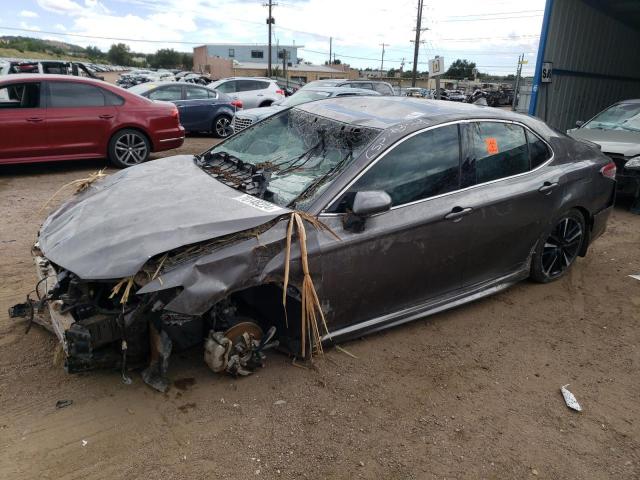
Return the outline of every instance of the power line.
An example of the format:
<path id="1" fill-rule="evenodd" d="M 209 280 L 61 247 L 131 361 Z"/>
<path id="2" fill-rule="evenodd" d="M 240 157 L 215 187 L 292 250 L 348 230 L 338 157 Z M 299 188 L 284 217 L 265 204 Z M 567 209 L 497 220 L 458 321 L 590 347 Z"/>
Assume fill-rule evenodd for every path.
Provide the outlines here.
<path id="1" fill-rule="evenodd" d="M 449 16 L 445 18 L 457 19 L 458 18 L 481 17 L 486 17 L 492 15 L 510 15 L 536 13 L 543 13 L 544 10 L 537 9 L 535 10 L 526 10 L 507 12 L 497 12 L 492 14 L 482 13 L 477 14 L 459 15 Z"/>
<path id="2" fill-rule="evenodd" d="M 544 16 L 541 12 L 540 14 L 520 16 L 495 16 L 491 18 L 472 18 L 466 19 L 444 20 L 439 20 L 438 23 L 468 22 L 488 21 L 492 21 L 510 19 L 531 18 Z"/>

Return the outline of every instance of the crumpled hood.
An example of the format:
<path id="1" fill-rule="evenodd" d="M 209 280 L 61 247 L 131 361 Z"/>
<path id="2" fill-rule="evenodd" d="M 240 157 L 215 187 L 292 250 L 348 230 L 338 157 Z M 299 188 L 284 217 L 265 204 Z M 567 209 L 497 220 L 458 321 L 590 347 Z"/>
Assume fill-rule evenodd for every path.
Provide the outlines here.
<path id="1" fill-rule="evenodd" d="M 182 246 L 254 228 L 288 212 L 288 210 L 230 188 L 206 174 L 195 164 L 191 155 L 164 158 L 122 170 L 93 184 L 88 190 L 74 196 L 46 219 L 40 231 L 40 249 L 49 260 L 86 280 L 117 279 L 135 274 L 151 257 Z"/>
<path id="2" fill-rule="evenodd" d="M 241 118 L 246 118 L 251 119 L 254 123 L 258 121 L 273 115 L 287 108 L 279 105 L 273 105 L 268 107 L 262 107 L 249 109 L 245 109 L 241 110 L 236 113 L 236 117 Z"/>
<path id="3" fill-rule="evenodd" d="M 570 136 L 577 139 L 584 139 L 599 144 L 603 153 L 607 153 L 623 155 L 627 157 L 632 157 L 640 154 L 640 133 L 631 132 L 619 130 L 607 130 L 580 128 L 569 132 Z"/>

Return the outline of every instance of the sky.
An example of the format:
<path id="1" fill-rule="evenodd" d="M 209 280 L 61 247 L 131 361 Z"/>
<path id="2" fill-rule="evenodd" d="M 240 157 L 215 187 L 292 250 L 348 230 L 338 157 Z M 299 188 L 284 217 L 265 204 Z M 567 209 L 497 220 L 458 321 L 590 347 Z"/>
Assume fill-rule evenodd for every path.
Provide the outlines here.
<path id="1" fill-rule="evenodd" d="M 208 43 L 267 43 L 266 0 L 0 0 L 0 35 L 23 35 L 60 40 L 84 46 L 93 45 L 106 51 L 113 42 L 127 43 L 133 51 L 151 53 L 160 48 L 173 48 L 180 51 L 192 51 L 193 46 Z M 381 68 L 382 44 L 385 43 L 384 68 L 400 68 L 404 58 L 404 70 L 412 69 L 417 0 L 274 0 L 273 16 L 275 20 L 273 40 L 283 44 L 304 45 L 298 52 L 299 56 L 318 65 L 328 60 L 329 38 L 333 36 L 333 51 L 340 60 L 356 68 Z M 518 56 L 521 52 L 529 62 L 522 70 L 525 75 L 533 74 L 545 0 L 458 0 L 451 2 L 440 0 L 424 0 L 422 28 L 429 29 L 422 33 L 418 69 L 427 71 L 429 59 L 437 55 L 445 57 L 445 68 L 457 57 L 474 61 L 481 72 L 505 75 L 515 72 Z"/>

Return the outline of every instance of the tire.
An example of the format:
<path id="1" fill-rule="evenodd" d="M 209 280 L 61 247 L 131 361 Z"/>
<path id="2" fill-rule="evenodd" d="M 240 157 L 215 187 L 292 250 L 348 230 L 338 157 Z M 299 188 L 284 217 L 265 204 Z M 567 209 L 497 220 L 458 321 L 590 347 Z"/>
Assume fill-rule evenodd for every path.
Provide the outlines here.
<path id="1" fill-rule="evenodd" d="M 147 161 L 151 150 L 150 143 L 145 134 L 137 130 L 131 129 L 123 129 L 115 133 L 109 142 L 108 151 L 108 157 L 111 163 L 119 168 L 125 168 L 139 164 Z"/>
<path id="2" fill-rule="evenodd" d="M 212 123 L 212 132 L 215 137 L 220 138 L 225 138 L 233 134 L 233 129 L 231 128 L 231 124 L 232 118 L 227 115 L 220 115 L 214 119 Z"/>
<path id="3" fill-rule="evenodd" d="M 585 218 L 581 212 L 575 209 L 571 209 L 558 217 L 554 222 L 552 228 L 546 231 L 538 242 L 532 258 L 530 278 L 538 283 L 548 283 L 562 277 L 569 269 L 581 251 L 583 243 L 587 237 Z"/>

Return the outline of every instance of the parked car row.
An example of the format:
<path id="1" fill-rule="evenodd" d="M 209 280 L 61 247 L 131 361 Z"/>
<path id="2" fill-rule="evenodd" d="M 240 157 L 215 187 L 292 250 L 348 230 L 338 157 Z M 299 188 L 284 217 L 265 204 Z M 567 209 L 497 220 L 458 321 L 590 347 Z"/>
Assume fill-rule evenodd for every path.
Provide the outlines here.
<path id="1" fill-rule="evenodd" d="M 72 76 L 49 74 L 25 74 L 0 77 L 0 126 L 2 130 L 0 154 L 0 164 L 99 158 L 107 158 L 117 167 L 127 167 L 146 161 L 150 153 L 179 147 L 184 142 L 185 130 L 180 124 L 178 109 L 175 105 L 165 102 L 155 102 L 102 81 Z"/>

